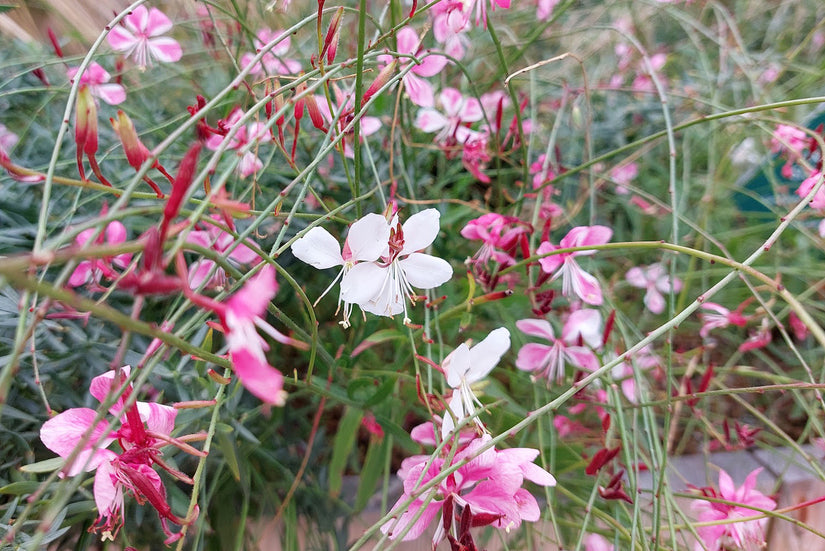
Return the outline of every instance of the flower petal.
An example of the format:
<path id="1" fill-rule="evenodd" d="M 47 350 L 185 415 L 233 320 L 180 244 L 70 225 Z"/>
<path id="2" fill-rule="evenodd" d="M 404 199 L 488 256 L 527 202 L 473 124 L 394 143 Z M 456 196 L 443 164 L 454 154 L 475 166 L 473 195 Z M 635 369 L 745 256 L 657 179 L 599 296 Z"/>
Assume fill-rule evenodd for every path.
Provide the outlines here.
<path id="1" fill-rule="evenodd" d="M 551 324 L 547 320 L 539 319 L 524 319 L 516 322 L 517 328 L 524 333 L 531 336 L 543 338 L 552 341 L 556 340 L 555 339 L 554 331 Z"/>
<path id="2" fill-rule="evenodd" d="M 439 231 L 439 225 L 440 213 L 437 209 L 431 208 L 415 214 L 409 217 L 402 227 L 404 235 L 404 246 L 400 254 L 404 255 L 425 249 L 431 245 L 435 239 Z"/>
<path id="3" fill-rule="evenodd" d="M 182 56 L 182 50 L 180 44 L 174 39 L 167 37 L 160 37 L 156 38 L 153 38 L 148 41 L 148 46 L 151 52 L 152 56 L 162 62 L 170 63 L 180 60 Z"/>
<path id="4" fill-rule="evenodd" d="M 390 234 L 390 227 L 385 217 L 375 213 L 370 213 L 353 223 L 347 235 L 345 249 L 349 249 L 353 261 L 374 261 L 378 259 L 387 247 Z"/>
<path id="5" fill-rule="evenodd" d="M 440 258 L 421 253 L 414 253 L 398 262 L 406 277 L 408 282 L 413 286 L 422 289 L 429 289 L 437 287 L 450 279 L 453 274 L 453 270 L 449 263 Z"/>
<path id="6" fill-rule="evenodd" d="M 510 347 L 510 334 L 508 330 L 502 327 L 494 330 L 484 339 L 470 349 L 470 368 L 465 377 L 468 383 L 472 384 L 484 378 L 497 364 Z"/>
<path id="7" fill-rule="evenodd" d="M 325 269 L 344 264 L 340 247 L 337 241 L 326 229 L 316 226 L 292 244 L 291 249 L 294 255 L 300 260 L 318 269 Z"/>
<path id="8" fill-rule="evenodd" d="M 268 364 L 262 353 L 245 348 L 236 348 L 230 352 L 234 371 L 245 388 L 257 397 L 266 403 L 281 406 L 285 404 L 286 393 L 283 389 L 283 376 L 279 371 Z"/>

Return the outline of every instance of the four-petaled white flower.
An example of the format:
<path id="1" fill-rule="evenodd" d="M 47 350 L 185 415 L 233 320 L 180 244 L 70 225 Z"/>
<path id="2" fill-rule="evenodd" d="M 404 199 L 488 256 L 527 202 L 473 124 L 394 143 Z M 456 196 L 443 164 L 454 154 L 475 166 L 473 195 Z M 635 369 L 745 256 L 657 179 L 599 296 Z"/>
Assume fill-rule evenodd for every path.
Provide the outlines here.
<path id="1" fill-rule="evenodd" d="M 483 379 L 497 364 L 503 355 L 510 348 L 510 334 L 506 328 L 498 328 L 490 333 L 486 338 L 471 348 L 466 343 L 462 343 L 443 361 L 442 365 L 448 384 L 453 390 L 453 395 L 449 403 L 450 412 L 446 412 L 442 424 L 442 437 L 446 438 L 453 430 L 456 423 L 470 416 L 483 430 L 483 426 L 475 414 L 475 404 L 481 405 L 471 389 L 471 385 Z"/>
<path id="2" fill-rule="evenodd" d="M 154 59 L 167 63 L 179 61 L 183 53 L 180 44 L 172 38 L 163 35 L 169 31 L 173 25 L 170 19 L 157 8 L 148 9 L 142 5 L 137 7 L 129 14 L 122 19 L 122 26 L 113 27 L 106 39 L 114 50 L 123 52 L 127 56 L 132 56 L 141 70 L 151 66 Z"/>
<path id="3" fill-rule="evenodd" d="M 326 229 L 317 226 L 311 229 L 291 246 L 291 250 L 298 259 L 318 269 L 325 269 L 341 265 L 341 270 L 327 289 L 322 294 L 318 301 L 324 296 L 341 277 L 346 275 L 358 262 L 374 262 L 381 256 L 386 248 L 390 235 L 390 227 L 385 217 L 371 212 L 351 225 L 342 250 L 337 241 Z M 338 302 L 339 308 L 344 301 L 344 319 L 341 323 L 346 329 L 350 325 L 349 321 L 353 302 L 343 299 L 343 285 Z"/>

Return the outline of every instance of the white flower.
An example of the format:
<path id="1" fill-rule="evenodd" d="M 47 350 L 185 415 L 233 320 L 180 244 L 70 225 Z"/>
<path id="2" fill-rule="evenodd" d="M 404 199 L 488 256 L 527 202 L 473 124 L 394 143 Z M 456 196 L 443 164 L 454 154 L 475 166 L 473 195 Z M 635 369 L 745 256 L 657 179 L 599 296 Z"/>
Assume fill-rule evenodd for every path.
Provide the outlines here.
<path id="1" fill-rule="evenodd" d="M 371 263 L 379 258 L 385 250 L 390 237 L 390 227 L 384 216 L 372 213 L 365 216 L 351 225 L 342 250 L 337 241 L 328 231 L 320 227 L 314 227 L 292 245 L 291 250 L 296 257 L 318 269 L 325 269 L 337 266 L 343 267 L 330 285 L 318 299 L 322 298 L 343 275 L 345 280 L 347 273 L 360 262 Z M 339 307 L 344 301 L 344 319 L 341 323 L 345 328 L 350 326 L 349 319 L 354 301 L 345 299 L 342 287 L 338 303 Z"/>
<path id="2" fill-rule="evenodd" d="M 503 355 L 510 348 L 510 334 L 506 328 L 498 328 L 490 333 L 486 338 L 471 348 L 464 343 L 460 345 L 443 361 L 442 366 L 449 386 L 453 388 L 453 395 L 449 403 L 449 408 L 452 413 L 447 412 L 444 417 L 442 425 L 442 437 L 446 438 L 454 428 L 456 423 L 468 417 L 473 417 L 476 423 L 483 428 L 482 424 L 475 415 L 475 404 L 481 405 L 471 390 L 471 385 L 485 378 L 500 360 Z"/>
<path id="3" fill-rule="evenodd" d="M 440 213 L 435 209 L 428 209 L 411 216 L 403 225 L 394 222 L 380 262 L 361 262 L 344 273 L 341 284 L 341 299 L 346 302 L 356 304 L 363 310 L 381 316 L 392 316 L 403 312 L 405 324 L 408 320 L 406 298 L 414 303 L 417 297 L 413 288 L 428 289 L 436 287 L 450 279 L 453 269 L 445 260 L 430 255 L 418 252 L 430 246 L 438 234 Z"/>

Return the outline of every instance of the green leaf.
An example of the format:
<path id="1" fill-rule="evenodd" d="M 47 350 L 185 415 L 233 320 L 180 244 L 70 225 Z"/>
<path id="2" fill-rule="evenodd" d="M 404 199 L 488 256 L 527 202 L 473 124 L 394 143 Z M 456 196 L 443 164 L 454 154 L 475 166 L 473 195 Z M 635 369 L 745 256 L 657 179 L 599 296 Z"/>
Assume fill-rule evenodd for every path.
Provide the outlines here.
<path id="1" fill-rule="evenodd" d="M 333 447 L 333 452 L 330 464 L 329 485 L 331 497 L 338 497 L 342 487 L 343 475 L 347 460 L 356 440 L 357 433 L 363 414 L 361 410 L 354 408 L 348 407 L 345 412 L 339 423 L 335 437 Z"/>
<path id="2" fill-rule="evenodd" d="M 236 440 L 232 437 L 234 430 L 231 426 L 219 422 L 216 426 L 217 443 L 235 480 L 240 482 L 240 470 L 237 452 Z"/>
<path id="3" fill-rule="evenodd" d="M 351 381 L 347 386 L 347 394 L 350 399 L 361 404 L 366 408 L 373 407 L 381 402 L 392 392 L 395 382 L 393 378 L 386 378 L 383 381 L 374 377 L 361 377 Z"/>
<path id="4" fill-rule="evenodd" d="M 361 511 L 366 506 L 369 499 L 374 493 L 378 482 L 383 473 L 383 466 L 386 455 L 389 438 L 385 437 L 380 440 L 371 440 L 360 475 L 360 481 L 355 502 L 355 511 Z"/>
<path id="5" fill-rule="evenodd" d="M 34 493 L 40 485 L 40 483 L 36 481 L 19 481 L 0 487 L 0 494 L 15 495 L 26 495 Z"/>
<path id="6" fill-rule="evenodd" d="M 19 5 L 15 4 L 10 4 L 0 3 L 0 14 L 15 9 L 19 7 Z"/>
<path id="7" fill-rule="evenodd" d="M 64 463 L 64 459 L 60 457 L 53 458 L 26 465 L 19 467 L 21 471 L 26 473 L 35 474 L 52 472 L 62 467 Z"/>

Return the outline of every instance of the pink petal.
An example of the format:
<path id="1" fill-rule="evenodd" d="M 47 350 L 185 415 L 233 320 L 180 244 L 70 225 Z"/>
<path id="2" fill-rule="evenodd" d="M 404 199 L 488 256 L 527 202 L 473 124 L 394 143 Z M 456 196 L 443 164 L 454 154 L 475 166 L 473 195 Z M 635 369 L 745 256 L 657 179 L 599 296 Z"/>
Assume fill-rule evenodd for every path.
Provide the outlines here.
<path id="1" fill-rule="evenodd" d="M 95 476 L 93 489 L 95 501 L 100 516 L 111 516 L 123 510 L 123 494 L 122 487 L 118 480 L 116 471 L 111 461 L 117 457 L 114 453 L 113 456 L 107 461 L 102 462 L 98 468 Z"/>
<path id="2" fill-rule="evenodd" d="M 174 39 L 167 37 L 159 37 L 157 38 L 153 38 L 148 41 L 148 46 L 152 56 L 162 62 L 170 63 L 180 60 L 182 56 L 182 50 L 180 44 Z"/>
<path id="3" fill-rule="evenodd" d="M 89 408 L 71 408 L 48 420 L 41 426 L 40 437 L 45 446 L 62 457 L 67 457 L 74 451 L 83 435 L 89 428 L 97 415 L 96 411 Z M 105 449 L 114 439 L 108 436 L 108 422 L 101 420 L 97 424 L 82 449 L 91 451 L 100 440 L 100 447 Z M 81 461 L 77 457 L 68 475 L 74 475 L 83 468 L 86 461 Z M 100 460 L 97 449 L 90 463 L 86 466 L 86 470 L 93 470 Z"/>
<path id="4" fill-rule="evenodd" d="M 517 368 L 526 371 L 531 372 L 541 368 L 547 363 L 549 357 L 553 351 L 553 347 L 532 343 L 528 343 L 519 350 L 518 356 L 515 364 Z"/>
<path id="5" fill-rule="evenodd" d="M 281 406 L 285 403 L 286 393 L 283 389 L 283 375 L 277 370 L 268 364 L 262 353 L 258 354 L 256 350 L 251 350 L 247 348 L 237 348 L 230 352 L 234 371 L 245 388 L 265 403 Z"/>
<path id="6" fill-rule="evenodd" d="M 580 226 L 571 229 L 565 237 L 561 240 L 560 245 L 563 248 L 606 244 L 612 236 L 612 231 L 609 227 L 598 225 L 593 226 Z M 593 254 L 593 251 L 582 251 L 574 254 L 579 255 L 583 253 Z"/>
<path id="7" fill-rule="evenodd" d="M 584 302 L 591 305 L 599 305 L 603 303 L 602 294 L 599 282 L 595 277 L 581 269 L 573 259 L 569 258 L 565 265 L 568 271 L 564 276 L 569 277 L 573 292 Z"/>
<path id="8" fill-rule="evenodd" d="M 626 273 L 625 278 L 632 286 L 639 288 L 646 288 L 648 282 L 645 273 L 643 269 L 639 267 L 633 267 Z"/>
<path id="9" fill-rule="evenodd" d="M 278 285 L 275 279 L 275 268 L 267 264 L 255 277 L 251 279 L 226 302 L 227 306 L 239 319 L 249 319 L 261 316 L 266 310 L 267 306 L 277 292 Z"/>
<path id="10" fill-rule="evenodd" d="M 124 86 L 117 84 L 103 84 L 97 86 L 94 90 L 97 96 L 110 105 L 117 105 L 126 100 L 126 92 Z"/>
<path id="11" fill-rule="evenodd" d="M 736 499 L 736 488 L 731 478 L 724 469 L 720 469 L 719 478 L 719 487 L 721 496 L 725 499 L 735 501 Z"/>
<path id="12" fill-rule="evenodd" d="M 570 346 L 571 347 L 566 347 L 564 352 L 565 356 L 573 366 L 589 371 L 596 371 L 599 367 L 599 363 L 598 359 L 592 351 L 584 347 Z"/>
<path id="13" fill-rule="evenodd" d="M 448 61 L 448 60 L 445 56 L 436 54 L 430 54 L 423 57 L 420 64 L 413 67 L 412 72 L 421 77 L 431 77 L 440 73 L 445 67 Z"/>
<path id="14" fill-rule="evenodd" d="M 539 259 L 539 262 L 543 271 L 551 274 L 557 270 L 562 265 L 564 261 L 565 254 L 558 254 L 556 255 L 548 256 Z M 550 253 L 560 248 L 547 241 L 543 241 L 535 252 L 537 256 Z"/>
<path id="15" fill-rule="evenodd" d="M 221 279 L 221 275 L 225 275 L 220 267 L 216 268 L 215 262 L 209 259 L 201 258 L 196 263 L 189 267 L 189 284 L 192 289 L 197 289 L 202 287 L 209 288 L 218 284 Z"/>
<path id="16" fill-rule="evenodd" d="M 260 256 L 245 244 L 242 243 L 237 245 L 229 255 L 230 259 L 241 264 L 257 264 L 261 260 Z"/>
<path id="17" fill-rule="evenodd" d="M 449 117 L 458 116 L 462 107 L 464 102 L 464 98 L 460 91 L 459 91 L 454 88 L 446 88 L 440 93 L 439 98 L 444 111 Z"/>
<path id="18" fill-rule="evenodd" d="M 408 26 L 405 26 L 397 32 L 396 36 L 398 52 L 402 54 L 407 54 L 414 55 L 418 50 L 420 42 L 419 36 L 415 30 Z"/>
<path id="19" fill-rule="evenodd" d="M 568 318 L 563 327 L 562 334 L 562 340 L 569 345 L 574 345 L 578 344 L 580 338 L 588 345 L 594 348 L 600 347 L 603 339 L 601 328 L 602 319 L 599 310 L 584 308 L 571 313 Z"/>
<path id="20" fill-rule="evenodd" d="M 91 262 L 87 261 L 81 261 L 72 273 L 67 283 L 68 287 L 78 287 L 90 283 L 93 279 L 93 274 Z"/>
<path id="21" fill-rule="evenodd" d="M 130 31 L 118 25 L 111 29 L 111 30 L 107 36 L 107 40 L 109 44 L 114 50 L 123 52 L 130 51 L 139 41 Z"/>
<path id="22" fill-rule="evenodd" d="M 645 295 L 644 300 L 645 305 L 653 314 L 659 314 L 663 312 L 665 307 L 665 300 L 661 293 L 660 293 L 653 287 L 649 287 Z"/>
<path id="23" fill-rule="evenodd" d="M 460 117 L 463 122 L 476 122 L 482 119 L 484 115 L 480 102 L 475 98 L 468 98 L 463 106 L 460 113 Z"/>
<path id="24" fill-rule="evenodd" d="M 131 28 L 132 32 L 138 33 L 142 33 L 146 30 L 149 19 L 149 11 L 144 5 L 140 5 L 123 19 L 124 23 Z"/>
<path id="25" fill-rule="evenodd" d="M 551 324 L 547 320 L 531 319 L 524 319 L 516 322 L 516 325 L 519 330 L 528 335 L 536 337 L 544 338 L 551 341 L 555 340 L 554 331 Z"/>
<path id="26" fill-rule="evenodd" d="M 174 425 L 177 412 L 176 408 L 152 402 L 141 402 L 136 402 L 141 420 L 146 423 L 146 427 L 150 430 L 161 434 L 170 435 L 174 429 Z"/>
<path id="27" fill-rule="evenodd" d="M 111 370 L 93 378 L 90 384 L 90 392 L 96 399 L 102 403 L 106 401 L 112 393 L 120 390 L 122 384 L 118 384 L 113 390 L 114 382 L 115 370 Z M 126 381 L 130 375 L 130 365 L 120 367 L 121 381 Z M 122 408 L 122 397 L 111 407 L 110 412 L 114 415 L 118 415 Z"/>
<path id="28" fill-rule="evenodd" d="M 154 37 L 165 33 L 172 29 L 172 22 L 163 12 L 154 7 L 149 10 L 145 25 L 146 33 L 150 36 Z"/>
<path id="29" fill-rule="evenodd" d="M 415 126 L 424 132 L 431 133 L 435 132 L 447 126 L 449 123 L 445 116 L 431 108 L 426 108 L 419 111 L 417 114 L 415 122 Z"/>
<path id="30" fill-rule="evenodd" d="M 434 104 L 434 95 L 432 86 L 426 81 L 418 77 L 411 71 L 404 75 L 403 82 L 407 93 L 411 101 L 415 104 L 422 107 L 432 107 Z"/>

